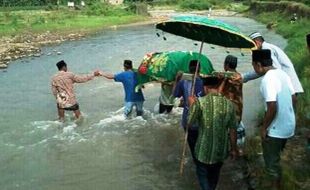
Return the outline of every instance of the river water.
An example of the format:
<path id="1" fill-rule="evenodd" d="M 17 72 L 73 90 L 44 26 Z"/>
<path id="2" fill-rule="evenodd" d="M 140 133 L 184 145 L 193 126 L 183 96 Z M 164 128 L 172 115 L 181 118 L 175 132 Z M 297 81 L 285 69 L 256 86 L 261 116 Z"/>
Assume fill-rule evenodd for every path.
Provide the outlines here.
<path id="1" fill-rule="evenodd" d="M 96 69 L 113 72 L 122 71 L 122 59 L 132 59 L 136 67 L 147 52 L 175 50 L 186 50 L 199 51 L 199 46 L 194 45 L 193 41 L 165 33 L 166 41 L 156 36 L 156 31 L 153 25 L 108 30 L 79 41 L 66 42 L 60 45 L 46 47 L 42 49 L 43 56 L 36 58 L 27 58 L 15 61 L 6 71 L 0 71 L 0 81 L 1 85 L 0 96 L 0 190 L 57 190 L 98 190 L 165 190 L 169 189 L 186 190 L 196 189 L 194 168 L 188 155 L 185 170 L 185 175 L 180 179 L 178 172 L 183 132 L 179 127 L 182 109 L 174 109 L 171 115 L 160 115 L 156 113 L 156 106 L 160 92 L 159 84 L 146 85 L 144 92 L 146 98 L 145 107 L 145 116 L 126 120 L 122 117 L 123 95 L 122 85 L 102 78 L 98 78 L 87 83 L 76 85 L 76 93 L 84 119 L 78 122 L 74 122 L 71 113 L 67 113 L 65 123 L 56 122 L 57 118 L 55 102 L 50 89 L 50 78 L 57 70 L 55 63 L 62 59 L 66 61 L 70 70 L 76 73 L 88 73 Z M 259 80 L 244 85 L 244 121 L 249 135 L 253 134 L 253 129 L 262 106 L 258 90 Z M 266 30 L 265 26 L 246 18 L 224 18 L 218 18 L 238 27 L 246 34 L 256 31 L 262 32 L 267 40 L 284 48 L 286 42 L 279 36 Z M 216 69 L 221 69 L 224 57 L 228 54 L 225 49 L 206 44 L 203 51 L 212 61 Z M 238 70 L 242 72 L 252 70 L 249 52 L 237 50 L 229 50 L 231 54 L 238 56 L 239 60 Z M 63 52 L 59 56 L 56 52 Z"/>

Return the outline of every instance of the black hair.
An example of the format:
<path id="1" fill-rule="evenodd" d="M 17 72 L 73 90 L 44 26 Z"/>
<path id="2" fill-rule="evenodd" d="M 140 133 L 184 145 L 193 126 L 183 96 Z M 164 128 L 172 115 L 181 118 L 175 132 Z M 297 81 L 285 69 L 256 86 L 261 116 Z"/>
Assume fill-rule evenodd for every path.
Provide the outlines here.
<path id="1" fill-rule="evenodd" d="M 236 69 L 237 65 L 237 57 L 236 57 L 232 55 L 227 55 L 224 62 L 224 65 L 226 65 L 231 69 Z"/>
<path id="2" fill-rule="evenodd" d="M 221 81 L 218 77 L 205 77 L 204 79 L 203 77 L 203 82 L 204 86 L 213 86 L 215 87 L 219 85 Z"/>
<path id="3" fill-rule="evenodd" d="M 124 60 L 123 66 L 127 69 L 132 69 L 133 68 L 132 63 L 132 61 L 130 60 Z"/>
<path id="4" fill-rule="evenodd" d="M 259 61 L 262 65 L 264 67 L 272 66 L 272 60 L 270 59 L 268 60 L 263 60 Z"/>
<path id="5" fill-rule="evenodd" d="M 59 70 L 63 69 L 62 68 L 67 66 L 67 65 L 64 60 L 62 60 L 57 63 L 56 64 L 56 65 L 58 69 Z"/>
<path id="6" fill-rule="evenodd" d="M 200 70 L 200 64 L 198 65 L 198 60 L 191 60 L 189 64 L 189 73 L 193 73 L 192 74 L 196 72 L 196 70 L 197 64 L 198 66 L 198 73 Z"/>
<path id="7" fill-rule="evenodd" d="M 252 50 L 252 61 L 255 62 L 259 62 L 261 63 L 263 67 L 272 66 L 272 64 L 271 51 L 268 49 L 264 49 L 262 50 Z"/>
<path id="8" fill-rule="evenodd" d="M 307 45 L 310 49 L 310 33 L 309 34 L 308 33 L 306 37 Z"/>

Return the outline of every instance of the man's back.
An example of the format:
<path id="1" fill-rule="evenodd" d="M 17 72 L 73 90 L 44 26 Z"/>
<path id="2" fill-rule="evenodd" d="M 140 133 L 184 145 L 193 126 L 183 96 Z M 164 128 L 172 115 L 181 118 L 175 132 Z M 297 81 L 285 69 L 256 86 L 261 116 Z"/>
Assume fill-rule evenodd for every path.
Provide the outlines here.
<path id="1" fill-rule="evenodd" d="M 274 69 L 268 71 L 264 76 L 261 83 L 261 92 L 266 103 L 267 102 L 277 102 L 277 113 L 275 118 L 271 124 L 268 129 L 268 135 L 272 137 L 283 138 L 288 138 L 294 135 L 295 123 L 295 116 L 292 101 L 292 94 L 294 94 L 294 90 L 290 80 L 286 73 L 279 69 Z"/>
<path id="2" fill-rule="evenodd" d="M 137 80 L 136 75 L 132 70 L 128 70 L 114 75 L 114 80 L 117 82 L 122 82 L 124 88 L 125 94 L 125 101 L 128 102 L 144 101 L 143 93 L 142 92 L 140 88 L 137 93 L 135 90 L 135 88 L 137 84 Z"/>
<path id="3" fill-rule="evenodd" d="M 173 94 L 174 96 L 179 98 L 182 97 L 184 102 L 184 107 L 182 117 L 182 126 L 185 128 L 187 124 L 187 120 L 189 109 L 188 101 L 188 97 L 191 96 L 191 90 L 193 81 L 189 80 L 180 80 L 177 84 L 175 90 Z M 196 79 L 194 95 L 197 97 L 201 97 L 205 95 L 203 85 L 203 83 L 201 79 L 197 77 Z"/>
<path id="4" fill-rule="evenodd" d="M 290 78 L 291 82 L 292 82 L 295 93 L 300 93 L 304 92 L 293 65 L 293 64 L 289 58 L 284 52 L 283 50 L 276 46 L 272 44 L 265 42 L 263 42 L 262 45 L 262 49 L 269 49 L 271 52 L 271 57 L 273 62 L 273 66 L 278 69 L 280 69 L 287 73 Z"/>
<path id="5" fill-rule="evenodd" d="M 207 164 L 211 164 L 224 161 L 228 155 L 229 147 L 229 138 L 228 133 L 230 128 L 236 128 L 237 126 L 234 105 L 222 95 L 213 93 L 201 98 L 194 104 L 192 109 L 196 111 L 192 112 L 189 118 L 190 122 L 196 118 L 200 124 L 199 130 L 199 134 L 195 149 L 195 153 L 196 157 L 199 161 Z"/>

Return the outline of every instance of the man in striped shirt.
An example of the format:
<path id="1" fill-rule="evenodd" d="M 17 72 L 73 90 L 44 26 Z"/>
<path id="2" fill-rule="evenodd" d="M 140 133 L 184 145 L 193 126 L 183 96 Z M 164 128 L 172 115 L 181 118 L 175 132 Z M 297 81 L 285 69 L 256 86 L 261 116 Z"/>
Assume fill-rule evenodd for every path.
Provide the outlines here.
<path id="1" fill-rule="evenodd" d="M 222 89 L 221 80 L 215 77 L 208 77 L 204 79 L 204 88 L 207 95 L 197 99 L 193 97 L 189 97 L 190 113 L 188 123 L 190 124 L 198 121 L 199 125 L 198 137 L 195 148 L 195 156 L 197 160 L 197 170 L 196 170 L 199 182 L 202 190 L 215 190 L 219 179 L 220 171 L 224 161 L 229 156 L 229 150 L 234 160 L 237 155 L 236 139 L 237 139 L 236 133 L 237 123 L 236 115 L 234 106 L 232 102 L 225 98 L 220 89 Z"/>

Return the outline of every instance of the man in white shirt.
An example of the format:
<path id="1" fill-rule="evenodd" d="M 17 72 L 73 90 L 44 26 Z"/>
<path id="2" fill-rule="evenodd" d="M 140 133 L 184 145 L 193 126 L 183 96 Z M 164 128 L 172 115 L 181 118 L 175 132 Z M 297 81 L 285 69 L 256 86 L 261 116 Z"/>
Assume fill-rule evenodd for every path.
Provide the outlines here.
<path id="1" fill-rule="evenodd" d="M 267 174 L 271 177 L 273 188 L 280 189 L 281 176 L 280 155 L 285 146 L 287 139 L 294 135 L 295 127 L 295 121 L 294 106 L 296 98 L 294 88 L 288 75 L 282 70 L 274 67 L 271 57 L 271 50 L 254 50 L 252 53 L 252 64 L 255 71 L 258 75 L 263 77 L 261 83 L 260 90 L 264 99 L 266 111 L 263 121 L 263 125 L 260 131 L 262 140 L 263 154 Z"/>
<path id="2" fill-rule="evenodd" d="M 303 93 L 304 91 L 296 73 L 295 69 L 293 64 L 286 54 L 278 47 L 272 44 L 265 42 L 265 41 L 261 34 L 257 32 L 253 33 L 249 36 L 254 42 L 259 50 L 263 50 L 267 49 L 271 51 L 271 58 L 273 63 L 272 66 L 278 69 L 280 69 L 284 71 L 289 77 L 293 85 L 295 95 L 296 94 Z M 253 72 L 249 72 L 242 74 L 243 82 L 247 82 L 247 81 L 255 79 L 259 77 L 256 73 L 252 71 Z"/>

